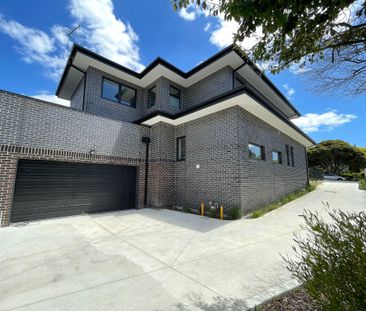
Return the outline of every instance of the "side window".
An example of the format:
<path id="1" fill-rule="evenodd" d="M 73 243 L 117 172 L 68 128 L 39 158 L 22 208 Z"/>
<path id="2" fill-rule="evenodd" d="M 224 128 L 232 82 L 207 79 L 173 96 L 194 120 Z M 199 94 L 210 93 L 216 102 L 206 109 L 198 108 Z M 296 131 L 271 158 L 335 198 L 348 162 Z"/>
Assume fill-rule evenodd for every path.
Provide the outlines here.
<path id="1" fill-rule="evenodd" d="M 294 153 L 294 148 L 292 146 L 286 145 L 286 149 L 287 165 L 289 166 L 293 166 L 293 167 L 295 166 Z"/>
<path id="2" fill-rule="evenodd" d="M 272 151 L 272 161 L 273 163 L 282 164 L 282 152 L 276 151 Z"/>
<path id="3" fill-rule="evenodd" d="M 155 106 L 156 102 L 156 86 L 155 86 L 151 88 L 148 93 L 148 107 L 152 107 Z"/>
<path id="4" fill-rule="evenodd" d="M 176 145 L 177 157 L 177 161 L 184 161 L 186 158 L 186 136 L 177 138 Z"/>
<path id="5" fill-rule="evenodd" d="M 102 93 L 102 97 L 109 100 L 117 102 L 119 102 L 119 84 L 107 79 L 103 79 Z"/>
<path id="6" fill-rule="evenodd" d="M 265 150 L 264 146 L 257 145 L 252 143 L 249 143 L 248 146 L 249 153 L 249 157 L 254 159 L 265 160 Z"/>
<path id="7" fill-rule="evenodd" d="M 290 150 L 289 145 L 286 145 L 286 153 L 287 165 L 290 166 Z"/>
<path id="8" fill-rule="evenodd" d="M 180 101 L 180 91 L 179 89 L 174 87 L 170 85 L 170 91 L 169 89 L 170 95 L 170 100 L 169 98 L 170 104 L 170 106 L 175 108 L 180 109 L 181 104 Z"/>

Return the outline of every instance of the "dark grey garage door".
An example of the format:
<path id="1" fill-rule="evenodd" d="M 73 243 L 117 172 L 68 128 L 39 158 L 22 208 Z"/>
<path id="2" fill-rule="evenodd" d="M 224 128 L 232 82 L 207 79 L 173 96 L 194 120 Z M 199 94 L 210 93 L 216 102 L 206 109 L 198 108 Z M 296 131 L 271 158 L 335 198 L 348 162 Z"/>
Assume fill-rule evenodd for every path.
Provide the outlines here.
<path id="1" fill-rule="evenodd" d="M 56 217 L 98 212 L 126 209 L 135 207 L 136 188 L 136 167 L 69 163 L 65 162 L 20 160 L 18 166 L 11 218 L 11 222 L 17 222 Z"/>

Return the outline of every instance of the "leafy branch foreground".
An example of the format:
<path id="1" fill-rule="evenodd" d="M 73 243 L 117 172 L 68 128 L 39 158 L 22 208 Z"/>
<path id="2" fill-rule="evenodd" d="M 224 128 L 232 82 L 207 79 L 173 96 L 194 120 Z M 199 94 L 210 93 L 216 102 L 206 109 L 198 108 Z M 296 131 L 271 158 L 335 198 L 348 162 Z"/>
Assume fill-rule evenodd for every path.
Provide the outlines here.
<path id="1" fill-rule="evenodd" d="M 304 287 L 309 295 L 318 303 L 322 310 L 347 311 L 366 310 L 366 212 L 350 213 L 337 210 L 329 211 L 330 221 L 326 221 L 316 213 L 305 211 L 303 217 L 305 221 L 305 237 L 295 236 L 296 246 L 293 247 L 296 259 L 284 258 L 291 273 Z"/>
<path id="2" fill-rule="evenodd" d="M 251 214 L 251 218 L 257 218 L 261 217 L 265 214 L 282 206 L 294 200 L 295 200 L 312 191 L 315 190 L 319 183 L 320 182 L 311 182 L 305 189 L 299 190 L 289 194 L 283 197 L 277 201 L 263 207 L 262 208 L 255 211 Z"/>

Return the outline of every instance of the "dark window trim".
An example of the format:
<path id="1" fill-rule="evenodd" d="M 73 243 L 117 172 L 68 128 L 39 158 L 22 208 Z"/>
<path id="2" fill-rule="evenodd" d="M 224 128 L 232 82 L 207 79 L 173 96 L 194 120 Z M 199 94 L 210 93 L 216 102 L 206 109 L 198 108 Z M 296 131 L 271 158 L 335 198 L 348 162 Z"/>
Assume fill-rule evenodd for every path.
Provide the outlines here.
<path id="1" fill-rule="evenodd" d="M 137 89 L 133 87 L 131 87 L 127 85 L 116 81 L 109 78 L 103 76 L 102 78 L 101 93 L 101 98 L 105 100 L 128 107 L 136 109 L 137 103 Z M 116 101 L 109 98 L 104 97 L 103 94 L 103 88 L 104 82 L 105 80 L 109 81 L 113 83 L 118 84 L 119 92 L 119 94 L 121 90 L 121 86 L 123 86 L 131 89 L 134 90 L 135 94 L 135 105 L 133 106 L 129 105 L 125 103 L 120 100 L 118 101 L 117 99 Z"/>
<path id="2" fill-rule="evenodd" d="M 294 149 L 291 145 L 290 149 L 291 161 L 291 166 L 294 167 L 295 166 L 294 155 Z"/>
<path id="3" fill-rule="evenodd" d="M 248 155 L 249 159 L 251 159 L 261 161 L 266 161 L 265 148 L 265 146 L 250 142 L 248 142 Z M 260 148 L 261 156 L 261 157 L 259 160 L 256 156 L 255 158 L 250 156 L 250 152 L 249 145 L 253 145 Z"/>
<path id="4" fill-rule="evenodd" d="M 169 96 L 175 97 L 175 98 L 179 99 L 179 105 L 178 109 L 181 109 L 181 89 L 180 89 L 176 87 L 171 84 L 169 84 Z M 171 92 L 171 88 L 175 89 L 175 90 L 179 91 L 179 96 L 173 95 Z M 175 108 L 174 106 L 173 108 Z"/>
<path id="5" fill-rule="evenodd" d="M 274 149 L 271 152 L 272 159 L 272 163 L 277 164 L 283 164 L 283 159 L 282 152 Z M 278 155 L 278 160 L 277 162 L 273 160 L 273 153 L 277 153 Z"/>
<path id="6" fill-rule="evenodd" d="M 155 101 L 154 105 L 151 105 L 150 98 L 150 94 L 152 89 L 154 88 L 156 89 L 156 85 L 152 86 L 148 91 L 148 108 L 151 108 L 155 106 L 156 104 L 156 90 L 155 92 Z"/>
<path id="7" fill-rule="evenodd" d="M 287 165 L 290 166 L 290 146 L 286 144 L 285 146 L 286 150 Z"/>
<path id="8" fill-rule="evenodd" d="M 186 136 L 179 136 L 181 137 L 177 137 L 176 142 L 176 159 L 178 162 L 183 161 L 187 160 L 186 159 L 186 149 L 185 151 L 184 158 L 181 158 L 179 154 L 179 150 L 178 145 L 180 140 L 184 138 L 185 145 L 186 143 Z"/>

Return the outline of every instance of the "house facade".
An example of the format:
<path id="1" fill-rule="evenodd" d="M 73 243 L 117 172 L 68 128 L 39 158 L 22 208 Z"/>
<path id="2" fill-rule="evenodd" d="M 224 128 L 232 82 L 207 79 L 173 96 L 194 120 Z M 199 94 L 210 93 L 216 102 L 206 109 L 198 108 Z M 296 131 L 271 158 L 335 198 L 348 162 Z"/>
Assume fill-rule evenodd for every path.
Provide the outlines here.
<path id="1" fill-rule="evenodd" d="M 217 201 L 227 210 L 232 207 L 240 207 L 246 214 L 288 193 L 305 187 L 308 181 L 306 148 L 315 143 L 291 122 L 299 113 L 265 76 L 232 45 L 187 72 L 183 72 L 159 57 L 139 73 L 133 71 L 79 46 L 74 45 L 57 90 L 56 95 L 70 101 L 70 107 L 64 107 L 17 94 L 0 91 L 0 200 L 1 224 L 85 213 L 132 208 L 198 208 L 201 202 Z"/>

